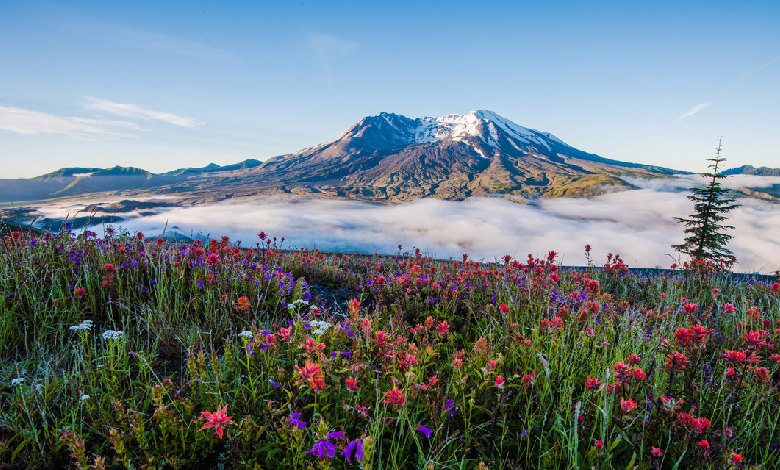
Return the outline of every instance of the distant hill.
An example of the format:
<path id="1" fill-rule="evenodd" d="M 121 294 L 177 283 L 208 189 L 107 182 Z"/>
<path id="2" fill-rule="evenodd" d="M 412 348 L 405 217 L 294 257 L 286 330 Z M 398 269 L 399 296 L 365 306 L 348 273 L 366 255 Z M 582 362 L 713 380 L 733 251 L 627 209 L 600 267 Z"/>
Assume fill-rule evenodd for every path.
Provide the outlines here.
<path id="1" fill-rule="evenodd" d="M 771 168 L 762 166 L 762 167 L 757 168 L 751 165 L 745 165 L 738 167 L 734 168 L 723 171 L 723 175 L 731 175 L 742 174 L 760 176 L 780 176 L 780 168 Z"/>

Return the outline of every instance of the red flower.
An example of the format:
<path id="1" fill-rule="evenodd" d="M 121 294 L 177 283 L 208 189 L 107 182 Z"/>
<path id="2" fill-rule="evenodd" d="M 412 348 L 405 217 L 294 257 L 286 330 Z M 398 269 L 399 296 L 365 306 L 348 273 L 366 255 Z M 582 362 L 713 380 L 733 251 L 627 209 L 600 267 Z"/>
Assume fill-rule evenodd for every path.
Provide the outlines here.
<path id="1" fill-rule="evenodd" d="M 353 378 L 351 377 L 346 380 L 346 385 L 349 390 L 353 390 L 356 391 L 361 389 L 357 385 L 357 381 Z"/>
<path id="2" fill-rule="evenodd" d="M 388 338 L 388 334 L 383 330 L 381 330 L 376 332 L 376 341 L 377 345 L 382 346 L 386 345 L 386 341 Z"/>
<path id="3" fill-rule="evenodd" d="M 522 378 L 523 385 L 527 388 L 530 388 L 533 384 L 534 380 L 536 376 L 535 371 L 533 371 L 529 374 L 525 374 Z"/>
<path id="4" fill-rule="evenodd" d="M 599 449 L 603 448 L 604 446 L 604 445 L 603 441 L 599 440 L 598 439 L 595 443 L 595 447 Z"/>
<path id="5" fill-rule="evenodd" d="M 729 464 L 736 466 L 741 466 L 743 459 L 741 453 L 736 453 L 732 454 L 729 460 Z"/>
<path id="6" fill-rule="evenodd" d="M 85 289 L 81 288 L 78 288 L 74 289 L 74 296 L 78 298 L 84 297 L 87 293 Z"/>
<path id="7" fill-rule="evenodd" d="M 202 415 L 208 419 L 208 420 L 199 431 L 201 431 L 205 429 L 214 428 L 219 438 L 222 439 L 223 435 L 223 426 L 229 424 L 234 424 L 231 416 L 226 416 L 226 412 L 227 406 L 225 406 L 213 413 L 207 412 L 201 412 Z"/>
<path id="8" fill-rule="evenodd" d="M 386 398 L 384 403 L 388 404 L 397 405 L 404 405 L 405 399 L 405 394 L 402 390 L 398 389 L 394 386 L 395 387 L 391 390 L 385 393 Z"/>
<path id="9" fill-rule="evenodd" d="M 499 309 L 502 313 L 506 313 L 509 311 L 509 307 L 504 303 L 501 303 L 499 307 Z"/>
<path id="10" fill-rule="evenodd" d="M 631 354 L 628 359 L 628 362 L 633 365 L 637 365 L 641 361 L 641 357 L 639 355 L 635 354 Z"/>
<path id="11" fill-rule="evenodd" d="M 596 377 L 594 377 L 588 376 L 586 380 L 586 388 L 590 390 L 597 390 L 601 387 L 602 383 L 601 381 L 598 381 Z"/>
<path id="12" fill-rule="evenodd" d="M 673 371 L 680 371 L 685 369 L 687 363 L 688 357 L 675 350 L 674 354 L 667 355 L 666 362 L 666 368 Z"/>
<path id="13" fill-rule="evenodd" d="M 280 328 L 280 332 L 279 335 L 282 340 L 289 340 L 291 335 L 291 327 L 287 327 L 289 328 Z"/>
<path id="14" fill-rule="evenodd" d="M 706 439 L 700 440 L 702 441 L 697 442 L 697 447 L 699 450 L 708 451 L 710 447 L 710 446 L 707 440 Z"/>
<path id="15" fill-rule="evenodd" d="M 622 410 L 626 413 L 630 413 L 635 407 L 636 409 L 637 404 L 633 399 L 629 398 L 628 400 L 624 399 L 621 398 L 621 406 Z"/>
<path id="16" fill-rule="evenodd" d="M 659 449 L 661 448 L 655 447 L 653 446 L 651 449 L 651 455 L 654 457 L 661 457 L 663 456 L 663 452 Z"/>
<path id="17" fill-rule="evenodd" d="M 449 326 L 446 320 L 445 320 L 436 325 L 436 330 L 437 334 L 441 336 L 448 334 L 449 330 Z"/>
<path id="18" fill-rule="evenodd" d="M 314 384 L 316 379 L 324 377 L 324 375 L 319 364 L 311 362 L 309 358 L 306 358 L 304 367 L 294 366 L 300 375 L 303 380 L 308 382 L 310 385 Z"/>
<path id="19" fill-rule="evenodd" d="M 725 303 L 722 307 L 722 311 L 725 313 L 730 314 L 735 312 L 736 311 L 736 307 L 733 304 L 729 303 Z"/>
<path id="20" fill-rule="evenodd" d="M 504 386 L 504 377 L 502 376 L 496 376 L 495 379 L 495 387 L 502 389 Z"/>

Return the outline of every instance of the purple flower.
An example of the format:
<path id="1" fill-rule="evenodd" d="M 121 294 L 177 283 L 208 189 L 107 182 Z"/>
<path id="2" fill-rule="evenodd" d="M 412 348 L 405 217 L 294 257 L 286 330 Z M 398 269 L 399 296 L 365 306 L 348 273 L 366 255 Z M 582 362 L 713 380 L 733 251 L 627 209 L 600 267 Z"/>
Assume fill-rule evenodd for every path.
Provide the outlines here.
<path id="1" fill-rule="evenodd" d="M 335 432 L 331 432 L 326 435 L 326 439 L 338 439 L 343 438 L 343 431 L 333 431 Z"/>
<path id="2" fill-rule="evenodd" d="M 307 425 L 308 424 L 298 419 L 301 415 L 301 413 L 294 413 L 290 415 L 289 416 L 289 422 L 294 425 L 298 427 L 302 430 L 306 428 Z"/>
<path id="3" fill-rule="evenodd" d="M 273 387 L 278 388 L 280 387 L 280 384 L 276 382 L 271 379 L 268 380 L 268 381 Z"/>
<path id="4" fill-rule="evenodd" d="M 353 451 L 357 450 L 356 451 L 354 456 L 356 461 L 362 461 L 364 457 L 363 450 L 363 439 L 358 439 L 351 441 L 341 453 L 341 455 L 345 456 L 346 460 L 349 461 Z"/>
<path id="5" fill-rule="evenodd" d="M 416 427 L 418 431 L 422 432 L 426 437 L 426 438 L 430 439 L 431 436 L 433 432 L 433 430 L 424 426 L 420 425 Z"/>
<path id="6" fill-rule="evenodd" d="M 444 409 L 445 410 L 447 410 L 453 407 L 454 405 L 454 401 L 455 400 L 451 399 L 445 404 Z"/>
<path id="7" fill-rule="evenodd" d="M 320 458 L 325 458 L 327 454 L 327 458 L 334 458 L 337 447 L 328 440 L 320 440 L 314 444 L 310 450 L 305 453 L 316 455 Z"/>

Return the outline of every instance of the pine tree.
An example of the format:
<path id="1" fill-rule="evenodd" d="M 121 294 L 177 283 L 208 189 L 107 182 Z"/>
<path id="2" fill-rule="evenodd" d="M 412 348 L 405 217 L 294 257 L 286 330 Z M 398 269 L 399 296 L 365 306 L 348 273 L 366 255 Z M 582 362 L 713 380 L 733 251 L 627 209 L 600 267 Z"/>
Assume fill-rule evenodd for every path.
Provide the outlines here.
<path id="1" fill-rule="evenodd" d="M 701 175 L 711 179 L 707 186 L 691 188 L 692 194 L 687 198 L 695 202 L 694 213 L 688 218 L 673 217 L 676 221 L 686 225 L 685 233 L 689 235 L 684 240 L 683 244 L 673 245 L 674 249 L 681 253 L 687 254 L 696 259 L 703 259 L 730 266 L 736 261 L 732 253 L 726 246 L 733 237 L 723 232 L 735 227 L 721 224 L 727 217 L 722 215 L 739 206 L 733 203 L 735 199 L 728 197 L 729 189 L 721 186 L 720 180 L 726 178 L 719 170 L 719 164 L 727 159 L 721 157 L 722 146 L 720 140 L 715 158 L 706 159 L 712 163 L 708 166 L 712 171 Z"/>

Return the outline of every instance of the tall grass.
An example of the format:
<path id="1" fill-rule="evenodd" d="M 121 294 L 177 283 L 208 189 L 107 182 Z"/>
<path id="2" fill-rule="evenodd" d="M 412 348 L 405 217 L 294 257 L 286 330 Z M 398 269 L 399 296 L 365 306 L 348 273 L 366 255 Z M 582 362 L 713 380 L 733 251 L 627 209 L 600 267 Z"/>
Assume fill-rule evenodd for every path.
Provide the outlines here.
<path id="1" fill-rule="evenodd" d="M 619 257 L 610 257 L 606 266 L 576 272 L 559 269 L 554 251 L 544 259 L 513 260 L 509 256 L 496 263 L 429 259 L 418 251 L 390 256 L 364 256 L 281 250 L 265 237 L 249 251 L 233 245 L 226 239 L 183 245 L 127 234 L 62 233 L 5 236 L 0 249 L 0 468 L 458 468 L 735 468 L 780 465 L 778 341 L 780 334 L 780 283 L 738 282 L 699 263 L 668 276 L 638 277 L 628 272 Z"/>

